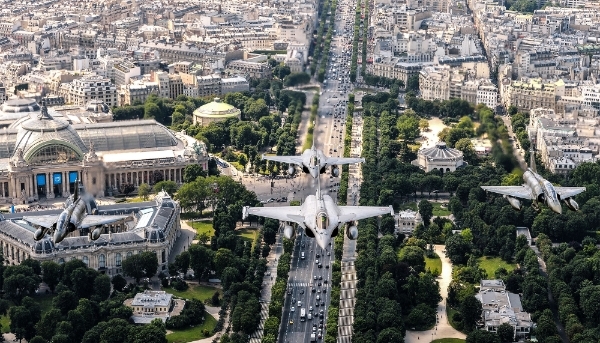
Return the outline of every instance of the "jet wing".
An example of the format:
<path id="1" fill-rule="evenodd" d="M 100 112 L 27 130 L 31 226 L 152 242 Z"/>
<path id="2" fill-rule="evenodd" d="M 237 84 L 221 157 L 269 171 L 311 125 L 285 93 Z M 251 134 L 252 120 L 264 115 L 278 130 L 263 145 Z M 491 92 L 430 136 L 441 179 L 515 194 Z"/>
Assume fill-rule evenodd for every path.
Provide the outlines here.
<path id="1" fill-rule="evenodd" d="M 362 163 L 366 162 L 364 158 L 343 158 L 327 157 L 326 160 L 327 165 L 341 165 L 358 163 Z"/>
<path id="2" fill-rule="evenodd" d="M 560 199 L 565 199 L 569 198 L 586 191 L 586 187 L 557 187 L 555 186 L 554 188 L 557 193 L 560 197 Z"/>
<path id="3" fill-rule="evenodd" d="M 108 224 L 127 218 L 129 216 L 117 215 L 86 215 L 79 226 L 79 228 L 89 228 L 95 226 L 103 225 Z"/>
<path id="4" fill-rule="evenodd" d="M 340 222 L 346 222 L 359 220 L 372 217 L 382 216 L 388 214 L 394 215 L 394 211 L 392 206 L 386 207 L 359 206 L 358 206 L 338 206 L 339 214 L 340 212 L 339 219 Z"/>
<path id="5" fill-rule="evenodd" d="M 524 199 L 532 200 L 531 189 L 527 186 L 524 185 L 520 186 L 482 186 L 480 187 L 486 191 L 509 196 Z"/>
<path id="6" fill-rule="evenodd" d="M 247 206 L 243 208 L 243 217 L 244 219 L 248 217 L 248 215 L 252 215 L 264 217 L 274 219 L 281 221 L 288 221 L 295 222 L 304 228 L 304 220 L 305 218 L 300 206 L 293 206 L 271 207 L 251 207 Z"/>
<path id="7" fill-rule="evenodd" d="M 291 164 L 302 165 L 303 161 L 301 156 L 274 156 L 264 155 L 263 153 L 262 158 L 264 160 L 266 160 L 280 162 Z"/>
<path id="8" fill-rule="evenodd" d="M 38 216 L 24 216 L 23 219 L 24 220 L 31 224 L 39 226 L 46 228 L 50 228 L 56 223 L 59 216 L 60 215 L 40 215 Z"/>

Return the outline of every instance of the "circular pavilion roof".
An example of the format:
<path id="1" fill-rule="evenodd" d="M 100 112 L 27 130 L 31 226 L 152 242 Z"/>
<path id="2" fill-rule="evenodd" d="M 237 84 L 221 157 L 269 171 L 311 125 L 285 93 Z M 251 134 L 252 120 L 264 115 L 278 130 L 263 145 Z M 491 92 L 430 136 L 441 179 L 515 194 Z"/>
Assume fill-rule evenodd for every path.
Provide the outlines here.
<path id="1" fill-rule="evenodd" d="M 233 106 L 222 102 L 220 98 L 215 98 L 213 102 L 204 105 L 200 107 L 194 111 L 194 116 L 209 118 L 227 118 L 240 117 L 241 111 Z"/>
<path id="2" fill-rule="evenodd" d="M 445 159 L 454 159 L 463 158 L 463 153 L 459 150 L 447 147 L 446 142 L 439 142 L 433 147 L 419 150 L 418 154 L 426 157 L 430 159 L 438 159 L 436 160 Z"/>
<path id="3" fill-rule="evenodd" d="M 27 162 L 31 162 L 34 157 L 40 153 L 46 155 L 43 160 L 47 163 L 53 163 L 51 157 L 47 155 L 52 152 L 57 154 L 56 158 L 56 163 L 63 162 L 74 159 L 82 160 L 84 155 L 88 150 L 80 137 L 75 130 L 68 122 L 55 119 L 47 113 L 47 109 L 42 107 L 41 111 L 37 113 L 31 113 L 29 117 L 25 117 L 15 123 L 18 125 L 18 130 L 15 151 L 20 151 Z M 61 147 L 58 149 L 51 149 L 51 147 Z"/>
<path id="4" fill-rule="evenodd" d="M 34 99 L 24 99 L 17 98 L 13 99 L 10 99 L 4 102 L 0 107 L 0 121 L 13 121 L 27 116 L 33 113 L 39 113 L 41 108 Z"/>

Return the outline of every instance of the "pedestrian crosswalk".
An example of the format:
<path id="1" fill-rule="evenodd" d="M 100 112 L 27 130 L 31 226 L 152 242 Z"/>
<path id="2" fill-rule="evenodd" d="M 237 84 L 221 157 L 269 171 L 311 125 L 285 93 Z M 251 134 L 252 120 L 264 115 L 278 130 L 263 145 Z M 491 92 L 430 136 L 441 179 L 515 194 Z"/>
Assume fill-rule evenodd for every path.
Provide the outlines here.
<path id="1" fill-rule="evenodd" d="M 312 283 L 301 283 L 297 282 L 295 283 L 290 283 L 289 282 L 288 287 L 295 288 L 299 288 L 312 286 Z"/>

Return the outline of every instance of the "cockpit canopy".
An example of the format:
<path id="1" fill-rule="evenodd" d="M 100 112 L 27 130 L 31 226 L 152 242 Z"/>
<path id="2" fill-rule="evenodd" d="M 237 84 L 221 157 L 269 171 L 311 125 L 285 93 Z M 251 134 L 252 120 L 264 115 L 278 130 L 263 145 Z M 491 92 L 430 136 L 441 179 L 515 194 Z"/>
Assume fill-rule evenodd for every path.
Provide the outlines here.
<path id="1" fill-rule="evenodd" d="M 313 159 L 313 166 L 317 166 L 319 165 L 319 161 L 317 156 L 314 156 Z"/>
<path id="2" fill-rule="evenodd" d="M 326 230 L 328 228 L 329 224 L 329 222 L 327 214 L 323 212 L 320 212 L 317 216 L 317 228 L 322 230 Z"/>

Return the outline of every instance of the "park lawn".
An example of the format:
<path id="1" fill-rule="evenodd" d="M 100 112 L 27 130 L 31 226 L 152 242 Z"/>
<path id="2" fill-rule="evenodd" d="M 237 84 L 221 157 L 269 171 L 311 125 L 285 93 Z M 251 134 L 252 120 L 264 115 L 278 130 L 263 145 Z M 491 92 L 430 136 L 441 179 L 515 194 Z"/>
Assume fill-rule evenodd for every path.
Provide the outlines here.
<path id="1" fill-rule="evenodd" d="M 410 202 L 406 203 L 400 204 L 400 211 L 409 209 L 415 211 L 419 210 L 418 209 L 418 206 L 416 202 Z"/>
<path id="2" fill-rule="evenodd" d="M 208 286 L 200 285 L 191 285 L 188 289 L 184 291 L 178 291 L 173 288 L 169 287 L 167 288 L 163 288 L 163 290 L 178 297 L 186 299 L 196 299 L 200 300 L 204 302 L 205 300 L 209 299 L 213 296 L 214 292 L 218 290 L 221 295 L 223 293 L 216 288 Z"/>
<path id="3" fill-rule="evenodd" d="M 432 202 L 433 208 L 433 216 L 447 216 L 451 214 L 451 211 L 448 210 L 447 207 L 441 207 L 442 204 L 437 202 Z"/>
<path id="4" fill-rule="evenodd" d="M 446 314 L 449 322 L 453 328 L 457 330 L 463 332 L 460 330 L 458 330 L 456 323 L 452 320 L 454 313 L 460 312 L 447 306 L 446 309 Z"/>
<path id="5" fill-rule="evenodd" d="M 55 296 L 53 293 L 49 295 L 42 295 L 34 296 L 33 299 L 40 305 L 41 313 L 42 315 L 47 312 L 52 308 L 52 301 Z M 0 316 L 1 333 L 10 333 L 10 319 L 8 315 Z"/>
<path id="6" fill-rule="evenodd" d="M 446 208 L 442 208 L 441 205 L 443 204 L 436 202 L 431 202 L 431 203 L 433 207 L 433 216 L 447 216 L 451 214 L 451 212 Z M 406 203 L 400 204 L 400 210 L 403 210 L 410 209 L 414 211 L 418 211 L 418 203 L 414 202 L 408 202 L 410 203 Z"/>
<path id="7" fill-rule="evenodd" d="M 249 241 L 254 242 L 255 239 L 258 231 L 256 230 L 258 229 L 249 229 L 246 228 L 242 229 L 236 230 L 236 233 L 244 239 Z"/>
<path id="8" fill-rule="evenodd" d="M 444 338 L 440 339 L 437 339 L 431 342 L 434 343 L 462 343 L 466 342 L 466 341 L 462 339 L 452 338 Z"/>
<path id="9" fill-rule="evenodd" d="M 150 200 L 151 196 L 148 196 L 146 200 L 138 196 L 139 197 L 128 198 L 127 201 L 129 203 L 135 203 L 144 202 Z"/>
<path id="10" fill-rule="evenodd" d="M 411 144 L 407 144 L 407 147 L 411 149 L 413 151 L 418 151 L 421 146 L 421 144 L 417 142 Z"/>
<path id="11" fill-rule="evenodd" d="M 204 317 L 205 319 L 203 323 L 199 325 L 183 330 L 172 330 L 173 332 L 166 335 L 166 337 L 169 343 L 184 343 L 206 338 L 202 333 L 203 330 L 208 330 L 212 334 L 215 327 L 217 323 L 217 321 L 213 316 L 206 312 L 205 311 Z"/>
<path id="12" fill-rule="evenodd" d="M 198 236 L 204 233 L 205 233 L 210 237 L 214 236 L 215 235 L 215 231 L 213 227 L 212 221 L 188 221 L 187 224 L 191 226 L 196 232 Z"/>
<path id="13" fill-rule="evenodd" d="M 441 276 L 442 270 L 442 263 L 440 258 L 436 253 L 436 257 L 434 258 L 425 257 L 425 269 L 428 270 L 432 271 L 432 272 L 436 269 Z"/>
<path id="14" fill-rule="evenodd" d="M 1 333 L 9 333 L 10 331 L 10 319 L 7 314 L 0 316 Z"/>
<path id="15" fill-rule="evenodd" d="M 478 259 L 480 267 L 486 271 L 488 278 L 493 278 L 496 270 L 501 267 L 505 268 L 509 272 L 515 269 L 515 264 L 510 264 L 504 261 L 498 257 L 490 257 L 484 256 Z"/>

